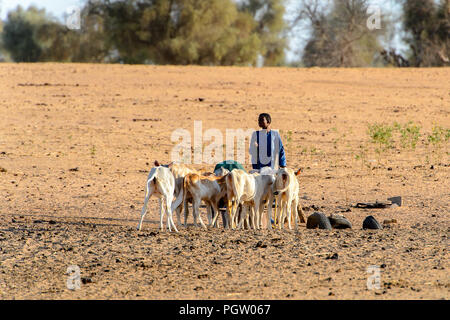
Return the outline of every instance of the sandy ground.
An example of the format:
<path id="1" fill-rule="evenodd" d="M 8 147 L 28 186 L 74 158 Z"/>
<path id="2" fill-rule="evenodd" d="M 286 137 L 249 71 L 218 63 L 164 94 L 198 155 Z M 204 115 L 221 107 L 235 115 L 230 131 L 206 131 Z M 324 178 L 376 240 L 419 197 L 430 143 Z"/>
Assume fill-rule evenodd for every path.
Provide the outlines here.
<path id="1" fill-rule="evenodd" d="M 369 123 L 415 122 L 421 126 L 421 132 L 429 133 L 434 125 L 450 128 L 450 69 L 320 69 L 171 67 L 73 64 L 0 64 L 0 299 L 405 299 L 448 299 L 450 285 L 448 251 L 450 192 L 449 143 L 443 143 L 439 152 L 433 154 L 423 135 L 415 150 L 405 150 L 397 146 L 378 158 L 368 140 L 367 127 Z M 154 159 L 167 163 L 175 143 L 170 136 L 178 127 L 193 133 L 194 120 L 201 120 L 203 132 L 216 127 L 225 136 L 227 128 L 257 129 L 257 117 L 260 112 L 270 112 L 274 128 L 281 130 L 290 168 L 302 167 L 300 197 L 307 216 L 314 211 L 343 214 L 354 224 L 351 230 L 308 230 L 302 223 L 298 230 L 248 230 L 200 229 L 191 225 L 177 234 L 159 230 L 159 213 L 156 199 L 152 200 L 142 231 L 136 231 L 144 196 L 145 181 Z M 350 207 L 356 202 L 382 200 L 397 195 L 403 197 L 403 207 L 371 210 Z M 382 223 L 387 218 L 398 222 L 377 231 L 362 230 L 362 220 L 370 214 Z M 81 288 L 69 291 L 67 268 L 72 265 L 80 266 Z M 367 289 L 367 266 L 380 267 L 380 289 Z M 366 163 L 356 159 L 361 145 L 368 147 Z M 195 165 L 213 170 L 213 165 Z"/>

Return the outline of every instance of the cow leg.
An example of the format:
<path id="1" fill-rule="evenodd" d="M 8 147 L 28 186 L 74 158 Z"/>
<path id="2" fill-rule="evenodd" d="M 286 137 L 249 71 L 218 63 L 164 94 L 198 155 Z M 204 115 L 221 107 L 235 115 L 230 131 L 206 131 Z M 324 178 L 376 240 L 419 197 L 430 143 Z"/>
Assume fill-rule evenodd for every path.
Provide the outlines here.
<path id="1" fill-rule="evenodd" d="M 186 200 L 183 205 L 184 209 L 184 225 L 186 229 L 187 227 L 187 220 L 189 211 L 188 210 L 188 201 Z"/>
<path id="2" fill-rule="evenodd" d="M 240 228 L 243 227 L 244 220 L 247 218 L 247 206 L 243 205 L 240 211 L 241 211 L 241 215 L 240 220 L 237 227 L 238 229 L 242 229 Z"/>
<path id="3" fill-rule="evenodd" d="M 152 185 L 152 181 L 147 181 L 146 188 L 146 195 L 141 213 L 141 217 L 140 221 L 138 225 L 138 230 L 141 230 L 142 224 L 147 211 L 148 202 L 151 197 L 154 193 L 155 191 L 155 187 L 153 183 Z"/>
<path id="4" fill-rule="evenodd" d="M 213 227 L 212 226 L 213 219 L 212 214 L 212 209 L 211 205 L 207 203 L 206 205 L 207 209 L 207 217 L 209 226 Z"/>
<path id="5" fill-rule="evenodd" d="M 263 227 L 263 214 L 265 205 L 264 201 L 259 207 L 258 214 L 258 221 L 259 221 L 258 225 L 258 229 L 262 229 Z"/>
<path id="6" fill-rule="evenodd" d="M 142 224 L 147 211 L 147 207 L 149 199 L 151 196 L 153 192 L 149 188 L 147 184 L 147 189 L 146 196 L 144 202 L 143 208 L 142 208 L 140 221 L 137 228 L 139 230 L 141 230 Z"/>
<path id="7" fill-rule="evenodd" d="M 178 208 L 174 211 L 176 211 L 177 219 L 177 224 L 178 226 L 182 226 L 181 217 L 181 208 Z"/>
<path id="8" fill-rule="evenodd" d="M 207 229 L 206 225 L 204 224 L 200 214 L 200 202 L 194 200 L 193 205 L 195 212 L 195 217 L 196 215 L 195 221 L 198 216 L 201 226 L 205 229 Z"/>
<path id="9" fill-rule="evenodd" d="M 239 218 L 242 213 L 242 207 L 238 201 L 234 199 L 234 203 L 232 207 L 233 208 L 232 217 L 232 229 L 237 228 L 237 226 L 240 220 Z"/>
<path id="10" fill-rule="evenodd" d="M 291 221 L 292 215 L 291 206 L 292 202 L 290 201 L 288 201 L 286 205 L 286 209 L 288 221 L 288 226 L 290 230 L 292 229 L 292 225 Z"/>
<path id="11" fill-rule="evenodd" d="M 169 194 L 165 198 L 166 203 L 167 219 L 167 223 L 169 227 L 169 231 L 171 231 L 171 225 L 175 231 L 178 232 L 178 231 L 175 224 L 173 220 L 173 216 L 171 206 L 171 204 L 173 200 L 173 196 Z"/>
<path id="12" fill-rule="evenodd" d="M 275 227 L 277 226 L 278 222 L 279 218 L 278 220 L 278 209 L 279 197 L 277 196 L 275 196 L 275 206 L 274 223 Z"/>
<path id="13" fill-rule="evenodd" d="M 177 217 L 177 225 L 180 226 L 182 225 L 181 218 L 181 206 L 179 206 L 179 207 L 175 209 Z M 176 194 L 178 194 L 175 198 L 175 199 L 179 196 L 179 192 Z"/>
<path id="14" fill-rule="evenodd" d="M 282 215 L 281 219 L 282 223 L 282 228 L 283 230 L 287 219 L 288 212 L 287 211 L 287 204 L 286 200 L 283 201 L 282 210 Z"/>
<path id="15" fill-rule="evenodd" d="M 249 209 L 251 210 L 250 214 L 251 213 L 250 217 L 251 219 L 251 225 L 252 225 L 251 227 L 255 230 L 257 229 L 256 220 L 257 220 L 256 217 L 256 213 L 255 206 L 253 206 Z"/>
<path id="16" fill-rule="evenodd" d="M 280 208 L 279 225 L 278 224 L 280 230 L 284 228 L 285 216 L 285 202 L 282 198 L 280 201 Z"/>
<path id="17" fill-rule="evenodd" d="M 229 200 L 227 202 L 226 214 L 227 222 L 227 228 L 232 228 L 232 217 L 231 219 L 232 202 L 233 201 Z"/>
<path id="18" fill-rule="evenodd" d="M 271 196 L 270 195 L 269 200 L 267 214 L 267 229 L 271 230 L 272 228 L 272 222 L 271 224 L 272 218 L 272 211 L 273 197 Z"/>
<path id="19" fill-rule="evenodd" d="M 236 204 L 236 200 L 232 201 L 232 211 L 230 211 L 231 215 L 231 228 L 234 229 L 237 227 L 236 213 L 237 213 L 238 208 Z"/>
<path id="20" fill-rule="evenodd" d="M 293 209 L 294 215 L 294 220 L 295 226 L 295 230 L 298 230 L 298 198 L 295 198 L 293 202 L 292 211 Z"/>
<path id="21" fill-rule="evenodd" d="M 163 219 L 164 215 L 163 206 L 162 198 L 159 198 L 160 215 L 160 228 L 162 232 L 164 230 L 163 223 Z"/>
<path id="22" fill-rule="evenodd" d="M 216 203 L 212 203 L 212 209 L 214 213 L 215 213 L 212 221 L 212 225 L 216 227 L 218 227 L 218 221 L 217 219 L 220 212 L 220 211 L 217 204 Z M 225 220 L 224 222 L 224 229 L 225 227 Z"/>

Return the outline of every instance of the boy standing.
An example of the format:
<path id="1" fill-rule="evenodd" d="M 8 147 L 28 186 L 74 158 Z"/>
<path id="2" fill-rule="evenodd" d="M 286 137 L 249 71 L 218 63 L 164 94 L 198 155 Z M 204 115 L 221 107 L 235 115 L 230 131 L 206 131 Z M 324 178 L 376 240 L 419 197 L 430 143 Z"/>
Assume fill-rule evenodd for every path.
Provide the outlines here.
<path id="1" fill-rule="evenodd" d="M 261 113 L 258 118 L 259 127 L 263 130 L 256 131 L 252 134 L 249 151 L 252 163 L 252 168 L 261 171 L 262 168 L 267 167 L 271 169 L 277 169 L 278 166 L 282 168 L 286 167 L 286 160 L 285 153 L 279 132 L 271 129 L 271 116 L 267 113 Z"/>

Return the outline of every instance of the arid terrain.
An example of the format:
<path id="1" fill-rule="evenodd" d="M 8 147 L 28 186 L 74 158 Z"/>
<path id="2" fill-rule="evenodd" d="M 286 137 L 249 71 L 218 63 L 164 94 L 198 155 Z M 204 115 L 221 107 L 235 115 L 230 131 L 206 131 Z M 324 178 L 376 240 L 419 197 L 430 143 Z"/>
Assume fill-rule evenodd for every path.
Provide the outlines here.
<path id="1" fill-rule="evenodd" d="M 450 173 L 449 140 L 431 146 L 427 137 L 435 126 L 450 129 L 450 69 L 325 69 L 141 66 L 73 64 L 2 64 L 0 69 L 0 299 L 450 299 L 449 253 Z M 273 128 L 280 130 L 286 150 L 288 167 L 304 169 L 299 177 L 301 203 L 307 216 L 316 211 L 342 214 L 352 222 L 354 228 L 345 230 L 309 230 L 303 222 L 297 230 L 225 230 L 221 227 L 205 230 L 194 227 L 191 215 L 188 228 L 180 227 L 180 233 L 160 232 L 158 201 L 153 197 L 141 232 L 136 230 L 144 199 L 146 178 L 155 158 L 167 164 L 176 143 L 170 139 L 175 129 L 185 129 L 193 135 L 195 120 L 202 121 L 202 131 L 217 129 L 225 136 L 227 129 L 257 129 L 257 116 L 262 112 L 271 113 Z M 397 132 L 394 146 L 377 155 L 368 135 L 368 125 L 376 123 L 407 124 L 410 120 L 421 127 L 416 149 L 400 147 Z M 403 205 L 397 208 L 365 209 L 353 207 L 358 202 L 384 201 L 391 196 L 402 196 Z M 381 230 L 362 230 L 362 221 L 371 214 L 382 224 L 385 219 L 396 219 L 396 223 L 388 224 Z M 72 264 L 80 267 L 81 285 L 76 291 L 68 289 L 68 268 Z M 380 267 L 380 287 L 368 290 L 368 266 Z M 213 170 L 214 164 L 192 165 Z"/>

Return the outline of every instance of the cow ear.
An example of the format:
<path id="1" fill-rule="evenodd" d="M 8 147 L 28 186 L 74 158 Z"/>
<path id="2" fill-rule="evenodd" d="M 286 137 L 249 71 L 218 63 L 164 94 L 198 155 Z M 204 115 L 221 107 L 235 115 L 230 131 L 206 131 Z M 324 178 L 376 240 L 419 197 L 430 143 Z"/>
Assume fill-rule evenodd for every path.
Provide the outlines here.
<path id="1" fill-rule="evenodd" d="M 299 176 L 301 172 L 301 168 L 299 169 L 298 170 L 295 174 L 297 175 L 295 176 Z"/>
<path id="2" fill-rule="evenodd" d="M 156 166 L 160 166 L 160 163 L 156 160 L 155 159 L 154 165 Z"/>
<path id="3" fill-rule="evenodd" d="M 171 168 L 172 167 L 174 162 L 172 162 L 166 166 L 169 168 Z"/>

